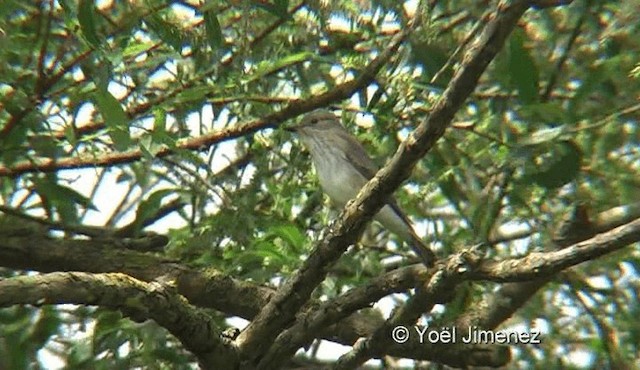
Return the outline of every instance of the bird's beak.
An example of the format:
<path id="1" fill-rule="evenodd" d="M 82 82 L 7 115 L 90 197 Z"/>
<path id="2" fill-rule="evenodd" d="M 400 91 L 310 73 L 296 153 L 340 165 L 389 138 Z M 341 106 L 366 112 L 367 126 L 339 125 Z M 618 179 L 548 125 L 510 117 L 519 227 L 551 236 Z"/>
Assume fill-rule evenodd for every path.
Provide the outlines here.
<path id="1" fill-rule="evenodd" d="M 300 127 L 295 126 L 289 126 L 291 127 L 287 127 L 283 128 L 287 131 L 296 133 L 299 128 Z"/>

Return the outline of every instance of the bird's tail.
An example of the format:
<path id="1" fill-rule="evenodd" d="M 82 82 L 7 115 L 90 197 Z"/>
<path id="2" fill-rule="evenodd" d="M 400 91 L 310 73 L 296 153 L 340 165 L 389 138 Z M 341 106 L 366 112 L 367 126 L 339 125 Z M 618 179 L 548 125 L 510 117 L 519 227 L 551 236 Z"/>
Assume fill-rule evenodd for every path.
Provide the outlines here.
<path id="1" fill-rule="evenodd" d="M 433 252 L 417 235 L 413 235 L 412 240 L 408 243 L 413 251 L 415 252 L 425 265 L 427 267 L 433 267 L 435 262 L 437 258 Z"/>

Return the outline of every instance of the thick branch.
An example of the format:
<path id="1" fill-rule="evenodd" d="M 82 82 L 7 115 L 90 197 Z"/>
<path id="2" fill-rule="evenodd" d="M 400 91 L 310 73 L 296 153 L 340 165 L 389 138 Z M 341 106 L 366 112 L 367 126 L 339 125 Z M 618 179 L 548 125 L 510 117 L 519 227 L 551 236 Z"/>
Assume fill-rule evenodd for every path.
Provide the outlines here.
<path id="1" fill-rule="evenodd" d="M 476 309 L 465 313 L 456 321 L 456 327 L 462 327 L 475 326 L 487 329 L 493 329 L 510 317 L 519 309 L 541 288 L 554 276 L 548 276 L 544 278 L 532 281 L 503 284 L 496 293 L 475 304 Z M 640 202 L 617 207 L 602 212 L 589 221 L 590 227 L 577 229 L 575 235 L 561 238 L 566 241 L 572 240 L 576 242 L 585 240 L 597 233 L 603 233 L 640 218 Z M 572 243 L 561 243 L 559 247 L 567 247 Z M 549 246 L 545 250 L 551 250 L 554 246 Z M 560 224 L 559 228 L 564 227 Z"/>
<path id="2" fill-rule="evenodd" d="M 426 283 L 402 306 L 394 311 L 390 318 L 375 331 L 372 336 L 357 343 L 350 352 L 340 357 L 334 369 L 349 369 L 356 368 L 374 356 L 387 352 L 387 348 L 395 343 L 394 331 L 399 327 L 410 327 L 416 322 L 423 312 L 429 312 L 435 304 L 440 303 L 449 295 L 464 278 L 467 270 L 465 266 L 469 264 L 474 265 L 480 260 L 476 254 L 466 252 L 451 256 L 445 263 L 440 263 L 436 265 L 437 270 L 433 273 L 430 280 Z M 481 364 L 470 362 L 472 358 L 450 358 L 451 351 L 430 352 L 426 356 L 434 361 L 455 366 L 465 367 L 471 365 L 488 365 L 487 363 Z M 506 354 L 498 358 L 498 363 L 492 363 L 492 365 L 502 366 L 508 362 L 510 358 L 509 352 L 501 347 L 500 353 Z M 457 348 L 453 348 L 455 353 L 459 353 Z"/>
<path id="3" fill-rule="evenodd" d="M 178 292 L 194 304 L 204 307 L 211 307 L 246 318 L 252 318 L 273 293 L 272 290 L 234 279 L 216 272 L 201 272 L 176 263 L 171 260 L 153 255 L 125 249 L 117 248 L 117 241 L 109 240 L 74 240 L 52 239 L 45 235 L 29 231 L 13 236 L 0 228 L 0 266 L 14 269 L 33 270 L 43 272 L 70 271 L 79 271 L 97 273 L 121 272 L 140 280 L 150 282 L 162 277 L 174 279 L 177 283 Z"/>
<path id="4" fill-rule="evenodd" d="M 423 265 L 414 265 L 408 267 L 395 270 L 373 279 L 363 286 L 352 289 L 338 297 L 327 302 L 313 309 L 308 309 L 297 317 L 296 323 L 280 334 L 265 356 L 261 360 L 259 367 L 265 369 L 278 368 L 280 364 L 292 356 L 298 348 L 305 346 L 317 337 L 317 333 L 330 324 L 341 320 L 358 310 L 368 307 L 389 294 L 403 292 L 409 288 L 426 279 L 427 272 Z"/>
<path id="5" fill-rule="evenodd" d="M 504 282 L 527 281 L 550 276 L 572 266 L 594 259 L 621 249 L 630 244 L 640 241 L 640 219 L 638 219 L 605 233 L 599 234 L 585 241 L 579 242 L 561 250 L 547 252 L 531 253 L 525 257 L 494 262 L 485 262 L 471 272 L 469 277 L 473 280 L 486 280 Z"/>
<path id="6" fill-rule="evenodd" d="M 136 321 L 152 319 L 168 330 L 182 342 L 186 348 L 197 356 L 202 366 L 206 368 L 233 368 L 237 362 L 237 356 L 234 346 L 222 339 L 220 333 L 212 319 L 203 312 L 188 304 L 187 300 L 168 287 L 156 282 L 146 283 L 124 274 L 117 273 L 105 274 L 94 274 L 75 272 L 59 272 L 43 275 L 14 277 L 0 281 L 0 307 L 21 304 L 43 305 L 48 304 L 73 304 L 96 305 L 118 310 Z"/>
<path id="7" fill-rule="evenodd" d="M 239 337 L 237 341 L 241 345 L 242 357 L 250 361 L 260 356 L 273 341 L 278 334 L 293 321 L 297 312 L 309 298 L 312 292 L 325 277 L 328 269 L 342 254 L 347 247 L 356 242 L 359 232 L 340 233 L 329 238 L 316 247 L 304 264 L 282 287 Z M 395 54 L 401 43 L 407 35 L 406 31 L 395 36 L 390 44 L 371 64 L 378 66 L 374 69 L 367 68 L 369 75 L 366 79 L 373 78 L 379 69 Z M 330 92 L 312 99 L 314 102 L 325 97 Z M 356 80 L 363 79 L 360 75 Z M 325 100 L 325 104 L 330 102 Z"/>
<path id="8" fill-rule="evenodd" d="M 189 299 L 192 304 L 204 307 L 211 307 L 232 315 L 238 315 L 250 320 L 269 301 L 273 294 L 272 290 L 235 280 L 217 272 L 199 272 L 153 255 L 113 248 L 113 242 L 84 240 L 57 240 L 29 231 L 25 234 L 15 235 L 0 232 L 0 259 L 2 266 L 17 269 L 25 269 L 42 271 L 73 270 L 96 272 L 124 272 L 139 279 L 150 281 L 163 277 L 177 281 L 178 292 Z M 374 279 L 369 284 L 336 299 L 333 303 L 360 307 L 386 293 L 403 291 L 412 287 L 425 278 L 425 269 L 421 266 L 409 266 Z M 436 361 L 436 356 L 439 362 L 455 365 L 449 360 L 459 358 L 485 358 L 491 363 L 504 357 L 485 349 L 473 347 L 450 348 L 426 347 L 420 343 L 411 341 L 400 345 L 388 345 L 377 356 L 387 355 Z M 320 336 L 351 346 L 357 338 L 371 336 L 379 322 L 373 323 L 367 318 L 352 316 L 339 322 L 335 327 L 327 326 Z M 617 230 L 605 233 L 571 247 L 576 248 L 601 240 L 600 246 L 610 252 L 616 250 L 606 243 L 618 243 L 622 240 L 627 240 L 639 221 L 635 220 Z M 636 205 L 626 207 L 618 207 L 600 214 L 596 219 L 594 227 L 599 230 L 613 227 L 635 215 Z M 318 320 L 323 321 L 321 310 L 301 316 L 315 326 Z M 346 313 L 327 311 L 328 318 L 338 321 Z M 616 235 L 625 230 L 622 238 L 601 242 L 608 235 Z M 458 323 L 458 327 L 467 327 Z M 292 335 L 288 330 L 285 335 Z M 477 310 L 484 312 L 479 306 Z"/>
<path id="9" fill-rule="evenodd" d="M 176 280 L 177 291 L 194 305 L 215 309 L 230 315 L 237 316 L 250 320 L 262 309 L 274 294 L 274 290 L 247 282 L 237 280 L 214 270 L 198 271 L 164 258 L 150 254 L 119 248 L 111 240 L 75 240 L 53 239 L 46 236 L 46 228 L 38 232 L 26 226 L 8 231 L 0 227 L 0 266 L 14 269 L 44 272 L 69 271 L 79 271 L 97 273 L 124 273 L 137 279 L 149 282 L 160 278 Z M 353 344 L 358 337 L 365 336 L 373 330 L 372 324 L 357 315 L 348 318 L 336 325 L 323 328 L 322 337 L 347 345 Z M 412 287 L 418 275 L 412 269 L 407 268 L 395 275 L 402 274 L 403 278 L 395 281 L 394 292 Z"/>
<path id="10" fill-rule="evenodd" d="M 418 126 L 401 145 L 391 160 L 360 192 L 355 201 L 350 202 L 327 238 L 316 248 L 304 265 L 280 290 L 274 298 L 238 338 L 242 353 L 242 357 L 250 360 L 260 356 L 273 341 L 276 334 L 292 321 L 296 312 L 307 299 L 320 280 L 325 276 L 327 267 L 338 258 L 348 245 L 356 241 L 366 224 L 382 205 L 387 195 L 392 193 L 401 183 L 407 179 L 418 160 L 424 156 L 444 133 L 455 113 L 474 89 L 480 76 L 500 49 L 519 18 L 529 6 L 529 1 L 522 0 L 500 5 L 493 20 L 488 23 L 480 37 L 469 48 L 464 57 L 460 68 L 427 119 Z"/>
<path id="11" fill-rule="evenodd" d="M 437 265 L 438 270 L 433 276 L 424 291 L 418 293 L 413 297 L 386 322 L 376 332 L 371 338 L 358 344 L 352 352 L 342 357 L 338 364 L 337 368 L 353 368 L 392 345 L 390 341 L 392 330 L 399 325 L 411 325 L 424 307 L 431 307 L 439 295 L 449 291 L 453 291 L 459 282 L 466 280 L 516 281 L 541 279 L 573 266 L 619 250 L 633 243 L 640 241 L 640 218 L 612 230 L 598 235 L 560 250 L 543 253 L 533 253 L 525 257 L 496 262 L 483 262 L 477 265 L 475 257 L 470 259 L 467 267 L 456 261 L 464 256 L 465 252 L 449 257 L 446 264 Z M 426 357 L 436 358 L 435 354 Z"/>

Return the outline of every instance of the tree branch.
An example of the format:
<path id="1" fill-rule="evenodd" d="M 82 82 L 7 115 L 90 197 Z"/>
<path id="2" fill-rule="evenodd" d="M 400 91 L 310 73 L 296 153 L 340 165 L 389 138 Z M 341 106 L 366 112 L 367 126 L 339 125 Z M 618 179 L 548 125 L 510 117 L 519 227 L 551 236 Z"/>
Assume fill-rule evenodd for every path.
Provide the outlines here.
<path id="1" fill-rule="evenodd" d="M 273 298 L 273 290 L 233 279 L 213 270 L 200 272 L 153 255 L 113 248 L 113 244 L 105 241 L 50 239 L 45 233 L 39 234 L 33 232 L 14 234 L 0 230 L 0 260 L 3 267 L 43 271 L 72 270 L 100 273 L 111 272 L 123 272 L 140 280 L 151 281 L 161 278 L 175 280 L 178 293 L 188 298 L 191 303 L 203 307 L 209 307 L 250 320 Z M 382 356 L 386 354 L 394 356 L 439 361 L 453 366 L 460 358 L 476 358 L 479 364 L 498 364 L 504 350 L 499 348 L 492 352 L 490 348 L 468 347 L 440 348 L 436 345 L 431 347 L 412 341 L 408 343 L 382 345 L 380 352 L 371 351 L 369 355 Z M 415 265 L 390 272 L 364 286 L 335 299 L 332 303 L 352 309 L 364 306 L 374 298 L 395 292 L 405 291 L 425 279 L 426 271 L 423 266 Z M 375 330 L 375 325 L 368 318 L 356 315 L 343 319 L 334 327 L 328 327 L 315 337 L 322 337 L 351 346 L 356 338 L 370 336 Z M 639 220 L 634 220 L 617 228 L 570 247 L 578 249 L 578 255 L 588 251 L 588 245 L 596 243 L 595 247 L 603 249 L 598 255 L 620 249 L 634 234 L 638 240 Z M 637 204 L 625 207 L 618 207 L 602 213 L 596 219 L 595 228 L 599 230 L 608 226 L 614 227 L 632 217 L 638 209 Z M 308 323 L 313 327 L 330 319 L 337 321 L 346 316 L 345 312 L 326 310 L 332 304 L 328 303 L 302 316 L 295 325 Z M 455 326 L 459 327 L 472 326 L 478 321 L 466 321 L 466 326 L 459 319 Z M 574 264 L 592 257 L 592 253 L 573 260 Z M 471 275 L 464 275 L 464 279 L 497 278 Z M 548 273 L 544 268 L 535 273 L 538 278 Z M 426 306 L 422 304 L 416 312 L 424 312 Z M 303 340 L 294 336 L 293 340 L 306 343 L 307 337 Z M 485 312 L 480 305 L 471 315 L 477 311 Z M 284 331 L 283 336 L 291 335 L 291 331 Z M 488 262 L 486 266 L 494 266 L 495 262 Z M 493 270 L 481 267 L 477 270 Z M 522 278 L 512 275 L 513 280 Z M 540 269 L 537 265 L 530 268 Z M 457 258 L 454 254 L 450 259 Z"/>
<path id="2" fill-rule="evenodd" d="M 470 272 L 469 279 L 474 280 L 485 280 L 503 282 L 528 281 L 549 276 L 559 272 L 569 267 L 594 259 L 621 249 L 630 244 L 640 241 L 640 218 L 605 233 L 599 234 L 589 239 L 556 251 L 532 253 L 525 257 L 492 262 L 486 262 Z"/>
<path id="3" fill-rule="evenodd" d="M 0 223 L 0 266 L 8 268 L 43 272 L 70 271 L 79 271 L 95 273 L 124 273 L 137 279 L 149 282 L 162 278 L 175 280 L 178 293 L 187 298 L 191 304 L 201 307 L 213 308 L 229 315 L 237 316 L 250 320 L 266 305 L 275 292 L 271 289 L 235 279 L 214 270 L 199 271 L 155 255 L 118 248 L 111 240 L 75 240 L 53 239 L 48 237 L 45 229 L 35 231 L 23 223 L 19 230 L 6 230 Z M 359 318 L 350 317 L 336 326 L 327 328 L 323 332 L 322 336 L 346 345 L 352 344 L 357 338 L 370 332 L 371 325 Z M 410 281 L 416 277 L 405 277 L 405 285 L 412 286 Z M 410 275 L 411 271 L 405 271 L 403 275 Z M 394 289 L 402 289 L 401 285 Z"/>
<path id="4" fill-rule="evenodd" d="M 334 299 L 328 301 L 318 307 L 306 310 L 297 316 L 295 324 L 288 328 L 278 336 L 271 348 L 260 361 L 259 368 L 270 369 L 276 369 L 285 361 L 293 355 L 298 348 L 305 346 L 317 337 L 317 333 L 332 323 L 337 322 L 345 318 L 353 312 L 368 307 L 389 294 L 403 292 L 428 278 L 426 269 L 420 264 L 395 270 L 373 279 L 363 286 L 354 288 Z"/>
<path id="5" fill-rule="evenodd" d="M 357 343 L 350 352 L 340 357 L 334 369 L 349 369 L 356 368 L 377 354 L 386 352 L 386 348 L 395 343 L 393 333 L 396 328 L 411 326 L 416 322 L 422 313 L 431 311 L 435 304 L 443 302 L 463 279 L 467 271 L 464 267 L 470 264 L 475 265 L 480 259 L 474 254 L 465 252 L 451 256 L 446 262 L 436 265 L 437 269 L 426 283 L 402 306 L 394 311 L 390 318 L 383 324 L 368 338 Z M 467 366 L 473 364 L 464 362 L 469 358 L 459 358 L 452 364 L 445 354 L 449 351 L 438 352 L 434 351 L 426 355 L 437 362 L 448 363 L 454 366 Z M 506 364 L 510 358 L 507 351 L 507 356 L 501 357 L 502 365 Z M 500 351 L 504 353 L 504 347 Z"/>
<path id="6" fill-rule="evenodd" d="M 243 359 L 253 360 L 261 355 L 280 332 L 293 321 L 296 313 L 309 298 L 310 294 L 324 278 L 329 267 L 339 258 L 349 245 L 355 242 L 357 237 L 356 233 L 343 235 L 337 234 L 336 236 L 316 247 L 304 264 L 279 290 L 273 298 L 254 319 L 237 340 L 240 345 Z M 344 85 L 360 80 L 371 81 L 377 72 L 395 53 L 408 34 L 406 30 L 394 36 L 388 48 L 381 52 L 365 71 L 365 75 L 361 75 L 356 79 L 339 86 L 332 91 L 300 103 L 308 105 L 318 101 L 318 106 L 323 106 L 330 103 L 329 98 L 337 93 L 343 97 L 347 96 L 339 90 L 344 90 Z M 295 107 L 297 113 L 301 113 L 306 110 L 297 111 L 299 107 Z M 290 110 L 295 109 L 292 105 Z"/>
<path id="7" fill-rule="evenodd" d="M 394 54 L 407 34 L 400 33 L 393 38 L 388 50 L 382 53 L 363 69 L 355 79 L 343 83 L 320 95 L 304 100 L 295 101 L 279 111 L 258 119 L 220 131 L 211 132 L 201 136 L 183 140 L 177 143 L 174 148 L 164 147 L 156 153 L 156 157 L 161 158 L 182 150 L 201 150 L 215 144 L 247 135 L 268 128 L 275 128 L 281 123 L 296 116 L 347 98 L 371 83 L 378 72 Z M 107 153 L 99 155 L 93 153 L 71 157 L 57 159 L 49 158 L 33 158 L 29 160 L 15 163 L 10 167 L 0 165 L 0 177 L 4 176 L 15 177 L 25 173 L 40 172 L 53 172 L 64 169 L 74 169 L 92 167 L 105 167 L 134 162 L 140 160 L 143 156 L 142 150 L 137 149 L 124 152 Z"/>
<path id="8" fill-rule="evenodd" d="M 360 192 L 356 200 L 349 203 L 330 232 L 328 237 L 317 246 L 301 268 L 278 292 L 272 300 L 239 337 L 238 342 L 241 348 L 241 358 L 251 361 L 262 355 L 278 333 L 292 321 L 296 312 L 308 298 L 313 290 L 326 274 L 326 269 L 338 259 L 349 244 L 354 243 L 366 224 L 382 205 L 386 196 L 394 191 L 409 175 L 415 165 L 444 133 L 455 113 L 473 90 L 481 74 L 500 49 L 519 18 L 529 8 L 529 1 L 522 0 L 500 5 L 494 18 L 464 56 L 461 67 L 454 76 L 450 85 L 435 105 L 430 115 L 401 145 L 391 160 Z"/>
<path id="9" fill-rule="evenodd" d="M 221 338 L 220 333 L 211 317 L 191 305 L 171 288 L 157 282 L 146 283 L 121 273 L 101 274 L 93 274 L 78 272 L 57 272 L 51 274 L 31 276 L 21 276 L 0 280 L 0 307 L 21 304 L 43 305 L 48 304 L 73 304 L 96 305 L 118 310 L 127 316 L 138 322 L 152 319 L 177 337 L 187 349 L 196 355 L 203 368 L 234 368 L 237 364 L 237 354 L 233 344 Z"/>
<path id="10" fill-rule="evenodd" d="M 554 277 L 548 277 L 532 281 L 505 284 L 494 294 L 475 304 L 476 309 L 465 313 L 456 320 L 456 327 L 478 326 L 487 329 L 493 329 L 510 317 L 519 309 L 542 287 Z M 594 217 L 588 230 L 581 228 L 576 235 L 572 235 L 568 238 L 562 237 L 563 240 L 573 239 L 575 242 L 584 241 L 596 233 L 603 233 L 640 218 L 640 202 L 628 205 L 616 207 L 600 213 Z M 570 244 L 560 244 L 560 247 L 566 247 Z"/>

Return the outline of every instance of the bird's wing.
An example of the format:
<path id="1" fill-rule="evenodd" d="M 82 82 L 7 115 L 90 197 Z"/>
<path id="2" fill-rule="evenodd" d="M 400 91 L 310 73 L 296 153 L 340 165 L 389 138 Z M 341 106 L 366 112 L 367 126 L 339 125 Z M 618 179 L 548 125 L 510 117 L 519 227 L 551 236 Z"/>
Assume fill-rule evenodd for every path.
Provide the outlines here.
<path id="1" fill-rule="evenodd" d="M 347 159 L 350 163 L 352 163 L 361 175 L 367 179 L 367 181 L 374 177 L 379 169 L 371 159 L 359 143 L 357 146 L 353 146 L 351 150 L 346 153 Z"/>
<path id="2" fill-rule="evenodd" d="M 351 147 L 352 150 L 346 151 L 346 155 L 348 162 L 352 163 L 358 171 L 367 181 L 374 177 L 379 169 L 367 154 L 365 150 L 359 142 L 357 142 L 349 136 Z M 409 227 L 411 224 L 398 205 L 393 196 L 387 196 L 387 203 L 393 210 Z"/>
<path id="3" fill-rule="evenodd" d="M 345 151 L 346 158 L 349 163 L 352 163 L 357 170 L 367 181 L 374 177 L 378 170 L 378 168 L 368 155 L 362 145 L 355 139 L 349 135 L 343 137 L 350 145 L 352 150 Z M 400 208 L 392 195 L 389 195 L 386 200 L 387 205 L 389 205 L 395 214 L 406 224 L 411 236 L 412 240 L 409 244 L 414 251 L 424 262 L 428 266 L 432 266 L 436 258 L 434 254 L 415 232 L 411 222 Z"/>

